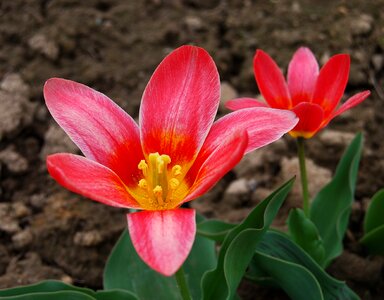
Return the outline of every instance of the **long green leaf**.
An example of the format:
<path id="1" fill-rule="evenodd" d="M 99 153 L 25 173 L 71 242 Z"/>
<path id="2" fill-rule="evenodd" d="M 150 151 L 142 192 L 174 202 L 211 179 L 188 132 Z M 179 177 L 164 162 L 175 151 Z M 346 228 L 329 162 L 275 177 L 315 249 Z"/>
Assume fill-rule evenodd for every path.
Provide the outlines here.
<path id="1" fill-rule="evenodd" d="M 298 300 L 359 300 L 358 296 L 343 282 L 337 280 L 328 275 L 304 250 L 289 239 L 285 234 L 273 231 L 268 231 L 258 245 L 252 263 L 251 269 L 261 269 L 263 276 L 262 281 L 267 280 L 266 276 L 270 276 L 269 280 L 275 283 L 284 289 L 291 299 Z"/>
<path id="2" fill-rule="evenodd" d="M 323 243 L 316 227 L 311 220 L 307 217 L 302 209 L 292 209 L 290 212 L 287 223 L 288 225 L 290 235 L 293 241 L 300 246 L 316 261 L 321 265 L 322 265 L 325 253 Z"/>
<path id="3" fill-rule="evenodd" d="M 95 297 L 96 300 L 138 300 L 138 299 L 135 295 L 128 291 L 122 290 L 110 290 L 106 291 L 102 290 L 101 291 L 97 291 L 97 292 L 94 297 Z"/>
<path id="4" fill-rule="evenodd" d="M 370 253 L 375 254 L 379 254 L 384 255 L 384 188 L 375 194 L 372 199 L 366 213 L 364 221 L 364 235 L 360 242 L 366 246 Z"/>
<path id="5" fill-rule="evenodd" d="M 180 296 L 176 281 L 174 277 L 165 277 L 149 268 L 138 256 L 133 246 L 127 231 L 125 230 L 113 250 L 108 260 L 104 273 L 104 287 L 106 290 L 113 289 L 121 289 L 130 291 L 138 296 L 139 300 L 165 299 L 169 300 L 180 299 Z M 197 236 L 196 237 L 192 250 L 184 265 L 184 269 L 193 299 L 201 299 L 201 291 L 200 282 L 203 275 L 206 271 L 213 268 L 216 263 L 215 247 L 214 242 L 203 237 Z"/>
<path id="6" fill-rule="evenodd" d="M 219 253 L 218 263 L 215 269 L 205 274 L 203 278 L 203 299 L 232 299 L 240 282 L 253 255 L 257 244 L 270 225 L 291 188 L 295 179 L 292 179 L 274 192 L 256 207 L 252 211 L 244 221 L 227 234 Z"/>
<path id="7" fill-rule="evenodd" d="M 355 187 L 362 147 L 363 136 L 360 132 L 353 140 L 341 159 L 338 165 L 334 176 L 330 183 L 325 186 L 316 196 L 311 206 L 310 217 L 313 222 L 316 226 L 323 241 L 325 250 L 324 264 L 328 265 L 331 260 L 341 254 L 343 247 L 342 242 L 347 226 L 355 191 Z"/>
<path id="8" fill-rule="evenodd" d="M 197 226 L 197 234 L 206 237 L 219 243 L 223 242 L 226 236 L 237 224 L 233 224 L 224 222 L 219 220 L 207 220 L 200 222 Z"/>
<path id="9" fill-rule="evenodd" d="M 44 293 L 44 292 L 39 293 L 27 294 L 15 296 L 10 296 L 0 297 L 1 300 L 94 300 L 96 299 L 91 296 L 80 292 L 74 291 L 63 291 L 59 292 L 48 292 Z"/>

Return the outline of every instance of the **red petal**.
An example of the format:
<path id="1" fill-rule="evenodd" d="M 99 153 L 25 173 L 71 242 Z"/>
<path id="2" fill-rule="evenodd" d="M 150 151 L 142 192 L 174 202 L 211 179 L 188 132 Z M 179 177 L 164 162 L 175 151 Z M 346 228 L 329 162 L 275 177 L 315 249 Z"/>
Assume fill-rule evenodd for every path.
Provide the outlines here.
<path id="1" fill-rule="evenodd" d="M 200 196 L 206 192 L 211 188 L 228 172 L 241 160 L 248 143 L 246 131 L 244 130 L 220 136 L 220 140 L 213 138 L 209 135 L 192 167 L 189 171 L 185 180 L 190 183 L 191 188 L 183 202 L 186 202 L 194 199 Z"/>
<path id="2" fill-rule="evenodd" d="M 152 211 L 144 211 L 127 214 L 129 232 L 133 245 L 141 259 L 150 267 L 156 271 L 166 276 L 171 276 L 180 268 L 188 256 L 192 247 L 194 240 L 196 231 L 195 212 L 193 209 L 173 209 L 175 210 Z"/>
<path id="3" fill-rule="evenodd" d="M 98 163 L 81 156 L 70 154 L 55 154 L 47 157 L 47 167 L 50 174 L 59 184 L 72 191 L 94 200 L 110 206 L 132 208 L 140 207 L 127 191 L 122 181 L 113 171 Z"/>
<path id="4" fill-rule="evenodd" d="M 256 99 L 251 98 L 247 98 L 243 97 L 245 98 L 239 98 L 227 101 L 225 104 L 225 107 L 231 110 L 237 110 L 246 108 L 257 107 L 268 107 L 268 105 Z"/>
<path id="5" fill-rule="evenodd" d="M 316 82 L 319 72 L 319 67 L 316 59 L 314 55 L 311 50 L 305 47 L 300 47 L 295 53 L 289 65 L 288 70 L 287 82 L 292 101 L 292 105 L 294 106 L 301 102 L 309 102 L 312 98 L 313 93 Z"/>
<path id="6" fill-rule="evenodd" d="M 329 60 L 322 68 L 318 78 L 313 96 L 312 102 L 320 105 L 323 109 L 324 113 L 324 117 L 327 118 L 333 111 L 338 104 L 343 94 L 348 80 L 350 64 L 350 60 L 349 55 L 345 54 L 340 54 L 332 57 Z"/>
<path id="7" fill-rule="evenodd" d="M 300 121 L 296 126 L 290 133 L 294 137 L 300 137 L 309 138 L 313 136 L 320 128 L 320 126 L 324 120 L 323 117 L 324 116 L 322 108 L 316 104 L 306 102 L 302 102 L 292 109 L 296 114 Z"/>
<path id="8" fill-rule="evenodd" d="M 232 134 L 240 130 L 246 130 L 248 133 L 248 144 L 246 149 L 246 153 L 271 143 L 279 138 L 290 130 L 297 124 L 298 120 L 294 113 L 288 110 L 284 110 L 267 108 L 250 108 L 236 111 L 226 115 L 215 122 L 207 139 L 207 144 L 212 138 L 212 143 L 216 144 L 220 144 L 224 137 Z"/>
<path id="9" fill-rule="evenodd" d="M 364 91 L 355 95 L 350 98 L 337 109 L 332 115 L 331 119 L 343 113 L 347 110 L 348 110 L 357 105 L 363 101 L 370 95 L 370 91 Z"/>
<path id="10" fill-rule="evenodd" d="M 144 154 L 156 152 L 169 155 L 175 163 L 181 164 L 192 161 L 201 147 L 213 122 L 219 105 L 220 91 L 219 76 L 214 62 L 207 52 L 201 48 L 190 46 L 184 46 L 175 50 L 164 59 L 153 74 L 145 90 L 142 100 L 140 114 L 140 123 Z"/>
<path id="11" fill-rule="evenodd" d="M 262 50 L 257 50 L 254 59 L 254 71 L 257 84 L 261 93 L 264 97 L 266 101 L 271 107 L 276 108 L 290 108 L 291 102 L 287 86 L 283 75 L 281 71 L 277 65 L 271 57 Z"/>
<path id="12" fill-rule="evenodd" d="M 111 100 L 104 95 L 82 84 L 67 80 L 55 78 L 46 81 L 44 88 L 44 95 L 47 107 L 56 121 L 79 147 L 85 156 L 102 164 L 113 170 L 127 184 L 131 184 L 136 185 L 138 180 L 134 177 L 139 177 L 138 163 L 143 156 L 139 136 L 139 130 L 137 125 L 132 118 Z"/>

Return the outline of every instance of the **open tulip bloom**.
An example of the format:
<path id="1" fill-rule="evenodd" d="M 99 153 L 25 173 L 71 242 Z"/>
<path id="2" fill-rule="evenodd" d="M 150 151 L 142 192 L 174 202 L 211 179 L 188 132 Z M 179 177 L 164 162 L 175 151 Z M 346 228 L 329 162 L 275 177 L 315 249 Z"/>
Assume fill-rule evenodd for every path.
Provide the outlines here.
<path id="1" fill-rule="evenodd" d="M 273 108 L 286 109 L 294 111 L 299 118 L 299 122 L 296 127 L 289 133 L 294 137 L 310 138 L 323 128 L 335 117 L 358 104 L 367 98 L 371 92 L 365 91 L 356 94 L 339 107 L 338 106 L 344 92 L 348 80 L 350 65 L 350 59 L 348 54 L 339 54 L 332 57 L 328 61 L 319 72 L 319 67 L 316 59 L 310 49 L 302 47 L 297 50 L 289 64 L 287 78 L 287 83 L 282 73 L 272 58 L 267 54 L 261 50 L 257 50 L 253 62 L 255 78 L 261 94 L 262 94 L 267 104 L 250 98 L 241 98 L 228 101 L 225 105 L 232 110 L 236 110 L 245 108 L 269 106 Z"/>
<path id="2" fill-rule="evenodd" d="M 82 84 L 67 80 L 54 78 L 47 81 L 44 88 L 46 104 L 53 117 L 79 147 L 85 156 L 63 153 L 51 155 L 47 158 L 48 171 L 57 182 L 72 191 L 107 205 L 138 210 L 127 215 L 129 233 L 135 249 L 144 262 L 163 275 L 170 276 L 178 270 L 190 252 L 196 233 L 195 210 L 187 208 L 180 208 L 182 204 L 200 196 L 211 188 L 218 180 L 241 160 L 244 154 L 278 139 L 296 125 L 298 120 L 292 112 L 267 108 L 252 108 L 236 111 L 214 122 L 220 99 L 219 75 L 213 60 L 205 50 L 191 46 L 184 46 L 175 50 L 164 59 L 152 76 L 144 92 L 141 103 L 139 125 L 108 97 Z"/>

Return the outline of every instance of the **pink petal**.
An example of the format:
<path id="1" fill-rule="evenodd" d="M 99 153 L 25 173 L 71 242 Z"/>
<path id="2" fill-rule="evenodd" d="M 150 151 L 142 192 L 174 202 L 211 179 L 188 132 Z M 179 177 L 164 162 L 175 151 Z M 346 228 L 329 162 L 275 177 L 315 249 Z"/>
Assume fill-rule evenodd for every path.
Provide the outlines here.
<path id="1" fill-rule="evenodd" d="M 239 130 L 246 130 L 248 133 L 248 144 L 245 152 L 247 153 L 275 141 L 290 130 L 297 124 L 298 120 L 294 113 L 288 110 L 284 110 L 258 107 L 260 108 L 251 108 L 239 110 L 226 115 L 215 122 L 207 139 L 207 144 L 212 139 L 212 144 L 220 144 L 224 137 L 230 135 Z"/>
<path id="2" fill-rule="evenodd" d="M 247 98 L 243 97 L 245 98 L 239 98 L 227 101 L 225 104 L 225 107 L 231 110 L 237 110 L 246 108 L 257 107 L 268 107 L 268 105 L 256 99 L 251 98 Z"/>
<path id="3" fill-rule="evenodd" d="M 292 105 L 294 106 L 300 102 L 309 102 L 312 98 L 313 93 L 316 82 L 319 72 L 319 67 L 316 59 L 314 55 L 311 50 L 305 47 L 300 47 L 295 53 L 289 65 L 288 69 L 287 82 L 292 101 Z"/>
<path id="4" fill-rule="evenodd" d="M 331 118 L 331 119 L 341 114 L 357 105 L 363 101 L 370 95 L 370 91 L 364 91 L 355 95 L 350 98 L 339 107 L 333 114 Z"/>
<path id="5" fill-rule="evenodd" d="M 191 46 L 182 46 L 171 53 L 160 64 L 152 76 L 145 90 L 142 100 L 140 114 L 140 122 L 143 150 L 146 155 L 155 152 L 169 155 L 174 162 L 180 164 L 191 162 L 196 155 L 204 141 L 212 124 L 219 105 L 220 91 L 219 75 L 213 60 L 204 49 Z"/>
<path id="6" fill-rule="evenodd" d="M 180 268 L 188 256 L 192 247 L 196 233 L 195 210 L 191 209 L 176 209 L 172 210 L 152 211 L 144 211 L 127 214 L 129 232 L 133 245 L 141 259 L 150 267 L 156 271 L 166 276 L 171 276 Z"/>
<path id="7" fill-rule="evenodd" d="M 294 137 L 299 137 L 310 138 L 319 130 L 324 118 L 323 119 L 324 114 L 322 108 L 317 104 L 305 102 L 300 103 L 292 109 L 296 114 L 300 121 L 296 126 L 290 133 Z"/>
<path id="8" fill-rule="evenodd" d="M 323 108 L 324 112 L 324 117 L 327 118 L 333 111 L 338 104 L 343 94 L 348 80 L 350 64 L 350 60 L 349 55 L 345 54 L 340 54 L 332 57 L 329 60 L 322 68 L 320 71 L 313 96 L 312 103 L 318 104 Z"/>
<path id="9" fill-rule="evenodd" d="M 47 167 L 50 174 L 59 184 L 72 191 L 94 200 L 110 206 L 132 208 L 139 208 L 138 204 L 127 191 L 123 182 L 113 171 L 98 163 L 81 156 L 63 153 L 51 155 L 47 157 Z"/>
<path id="10" fill-rule="evenodd" d="M 241 160 L 244 155 L 244 152 L 248 144 L 248 138 L 245 130 L 222 135 L 220 141 L 214 138 L 209 135 L 192 167 L 189 171 L 185 180 L 190 183 L 191 188 L 183 202 L 186 202 L 194 199 L 202 195 L 210 189 L 228 172 Z"/>
<path id="11" fill-rule="evenodd" d="M 288 89 L 283 75 L 281 71 L 277 65 L 271 57 L 262 50 L 257 50 L 255 55 L 253 64 L 256 81 L 258 85 L 260 91 L 269 105 L 274 108 L 291 108 L 291 102 Z"/>
<path id="12" fill-rule="evenodd" d="M 139 136 L 139 130 L 137 125 L 132 118 L 111 100 L 104 95 L 82 84 L 67 80 L 55 78 L 46 81 L 44 88 L 44 95 L 47 107 L 56 121 L 79 147 L 85 156 L 102 164 L 113 170 L 127 184 L 132 185 L 136 185 L 140 175 L 137 166 L 143 156 Z"/>

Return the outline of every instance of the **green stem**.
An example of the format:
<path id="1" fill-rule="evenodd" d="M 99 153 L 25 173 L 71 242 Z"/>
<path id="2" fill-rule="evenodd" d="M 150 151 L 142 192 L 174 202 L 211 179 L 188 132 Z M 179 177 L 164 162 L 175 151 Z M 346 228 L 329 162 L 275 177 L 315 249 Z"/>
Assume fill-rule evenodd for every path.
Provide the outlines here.
<path id="1" fill-rule="evenodd" d="M 305 155 L 304 138 L 299 137 L 297 139 L 298 155 L 300 167 L 301 180 L 303 199 L 303 210 L 306 216 L 309 217 L 309 195 L 308 188 L 307 173 L 306 168 Z"/>
<path id="2" fill-rule="evenodd" d="M 192 299 L 190 293 L 185 277 L 184 272 L 182 267 L 180 267 L 180 269 L 176 272 L 175 277 L 183 300 L 190 300 Z"/>

